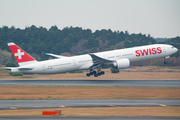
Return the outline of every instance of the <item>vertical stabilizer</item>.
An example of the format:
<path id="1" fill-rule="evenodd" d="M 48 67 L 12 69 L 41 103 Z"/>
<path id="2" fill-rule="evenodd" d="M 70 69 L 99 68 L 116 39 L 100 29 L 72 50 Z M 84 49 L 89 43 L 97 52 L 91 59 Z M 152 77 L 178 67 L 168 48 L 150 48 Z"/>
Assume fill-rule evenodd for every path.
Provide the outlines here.
<path id="1" fill-rule="evenodd" d="M 23 66 L 29 64 L 31 64 L 37 62 L 37 61 L 23 50 L 14 43 L 12 41 L 11 43 L 7 43 L 16 60 L 18 62 L 19 66 Z"/>

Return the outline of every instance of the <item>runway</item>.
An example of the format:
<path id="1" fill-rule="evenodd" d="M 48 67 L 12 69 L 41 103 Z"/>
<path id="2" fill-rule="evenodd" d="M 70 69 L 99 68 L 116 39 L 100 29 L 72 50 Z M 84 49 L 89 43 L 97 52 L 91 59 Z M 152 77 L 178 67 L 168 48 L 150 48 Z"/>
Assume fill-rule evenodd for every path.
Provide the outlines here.
<path id="1" fill-rule="evenodd" d="M 0 86 L 114 86 L 131 87 L 166 87 L 179 88 L 180 86 L 180 80 L 0 80 Z"/>
<path id="2" fill-rule="evenodd" d="M 137 106 L 146 107 L 175 107 L 180 106 L 180 100 L 175 99 L 167 100 L 141 100 L 133 99 L 135 100 L 129 99 L 101 99 L 97 100 L 1 100 L 0 103 L 0 110 L 6 110 L 25 109 L 35 109 L 57 108 L 55 109 L 67 108 L 71 107 L 72 108 L 76 108 L 81 107 L 79 108 L 88 107 L 139 107 Z M 53 116 L 55 117 L 51 116 L 0 116 L 0 119 L 10 120 L 19 119 L 23 119 L 34 120 L 43 119 L 47 120 L 58 119 L 78 120 L 105 120 L 103 119 L 110 120 L 117 120 L 121 119 L 132 120 L 163 120 L 165 119 L 170 120 L 168 119 L 179 120 L 180 118 L 180 117 L 145 117 L 147 116 L 139 117 L 133 116 L 129 117 L 117 116 Z"/>
<path id="3" fill-rule="evenodd" d="M 0 110 L 4 110 L 29 109 L 44 109 L 55 108 L 59 109 L 64 108 L 85 108 L 90 107 L 88 108 L 97 107 L 180 107 L 180 100 L 178 99 L 149 99 L 144 100 L 138 99 L 97 99 L 89 100 L 85 99 L 83 100 L 0 100 Z M 165 87 L 180 88 L 180 80 L 0 80 L 0 86 L 112 86 L 133 87 Z M 127 117 L 114 117 L 116 116 L 109 117 L 105 117 L 97 116 L 93 117 L 87 116 L 65 116 L 67 117 L 61 116 L 57 116 L 55 117 L 49 116 L 7 116 L 0 116 L 0 119 L 10 120 L 19 119 L 25 119 L 34 120 L 43 119 L 47 120 L 56 119 L 81 120 L 92 120 L 96 119 L 101 120 L 107 119 L 105 120 L 117 120 L 121 119 L 134 120 L 146 120 L 144 119 L 153 120 L 158 120 L 171 119 L 176 120 L 180 119 L 180 117 Z"/>
<path id="4" fill-rule="evenodd" d="M 170 100 L 164 99 L 160 99 L 162 100 L 156 99 L 145 100 L 137 99 L 94 99 L 90 100 L 83 99 L 81 100 L 0 100 L 0 110 L 5 110 L 21 108 L 22 109 L 33 109 L 52 108 L 69 108 L 69 107 L 73 108 L 94 107 L 179 107 L 180 105 L 180 100 L 178 99 L 168 99 Z"/>

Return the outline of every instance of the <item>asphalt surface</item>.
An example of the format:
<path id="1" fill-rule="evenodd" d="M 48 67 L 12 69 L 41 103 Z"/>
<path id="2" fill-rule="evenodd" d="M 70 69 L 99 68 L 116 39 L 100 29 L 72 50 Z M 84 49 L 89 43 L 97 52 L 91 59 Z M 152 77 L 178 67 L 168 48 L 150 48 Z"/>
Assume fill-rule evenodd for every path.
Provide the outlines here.
<path id="1" fill-rule="evenodd" d="M 122 99 L 100 99 L 98 100 L 0 100 L 0 110 L 5 110 L 26 109 L 36 109 L 57 108 L 69 108 L 69 107 L 73 108 L 94 107 L 168 107 L 166 106 L 173 107 L 179 107 L 180 105 L 180 100 L 178 99 L 172 99 L 152 100 Z M 168 87 L 179 88 L 180 86 L 180 80 L 0 80 L 0 86 L 113 86 L 134 87 Z M 179 120 L 180 118 L 180 117 L 127 117 L 114 117 L 116 116 L 109 117 L 105 117 L 97 116 L 93 117 L 87 116 L 83 117 L 79 116 L 80 117 L 74 116 L 54 116 L 56 117 L 50 116 L 0 116 L 0 119 L 5 120 L 17 120 L 21 119 L 36 120 L 42 119 L 47 120 L 57 119 L 78 120 L 111 120 L 117 120 L 121 119 L 134 120 L 167 120 L 171 119 L 174 120 Z"/>
<path id="2" fill-rule="evenodd" d="M 179 88 L 180 86 L 180 80 L 0 80 L 0 86 L 115 86 L 132 87 L 168 87 Z"/>
<path id="3" fill-rule="evenodd" d="M 133 99 L 98 99 L 88 100 L 85 99 L 81 100 L 0 100 L 0 110 L 4 110 L 17 109 L 21 108 L 22 109 L 37 109 L 56 108 L 67 108 L 71 107 L 73 108 L 94 107 L 168 107 L 166 106 L 173 107 L 179 107 L 180 105 L 180 100 L 178 99 L 168 99 L 170 100 L 164 99 L 160 99 L 162 100 L 156 99 L 143 100 Z"/>

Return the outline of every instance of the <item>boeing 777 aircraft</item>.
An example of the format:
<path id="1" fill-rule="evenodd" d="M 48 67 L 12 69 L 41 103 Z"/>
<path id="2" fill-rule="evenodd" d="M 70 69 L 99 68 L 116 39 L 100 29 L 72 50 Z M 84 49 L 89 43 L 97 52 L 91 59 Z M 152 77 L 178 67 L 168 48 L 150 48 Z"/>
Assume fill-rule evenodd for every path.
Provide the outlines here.
<path id="1" fill-rule="evenodd" d="M 48 74 L 61 73 L 78 70 L 89 70 L 90 72 L 86 74 L 86 76 L 95 75 L 93 76 L 97 77 L 104 74 L 104 71 L 101 71 L 102 68 L 109 68 L 113 67 L 118 69 L 122 69 L 127 68 L 129 67 L 131 62 L 132 62 L 155 59 L 164 57 L 165 61 L 164 62 L 166 65 L 168 57 L 178 51 L 179 50 L 171 45 L 163 44 L 156 44 L 137 47 L 128 48 L 102 52 L 88 54 L 76 56 L 68 57 L 47 53 L 47 55 L 51 55 L 60 59 L 56 59 L 41 61 L 37 61 L 23 50 L 14 43 L 13 42 L 9 43 L 8 43 L 9 48 L 10 48 L 15 58 L 19 65 L 19 67 L 6 67 L 6 69 L 10 69 L 13 72 L 31 73 L 44 74 Z M 94 70 L 97 69 L 97 71 Z"/>

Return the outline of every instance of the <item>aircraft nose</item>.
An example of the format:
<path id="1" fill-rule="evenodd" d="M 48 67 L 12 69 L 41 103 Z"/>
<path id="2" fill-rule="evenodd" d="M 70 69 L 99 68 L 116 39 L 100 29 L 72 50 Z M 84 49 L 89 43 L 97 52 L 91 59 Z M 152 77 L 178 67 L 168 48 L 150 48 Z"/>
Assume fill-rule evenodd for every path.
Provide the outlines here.
<path id="1" fill-rule="evenodd" d="M 176 52 L 179 50 L 177 48 L 173 48 L 175 49 L 175 53 Z"/>

